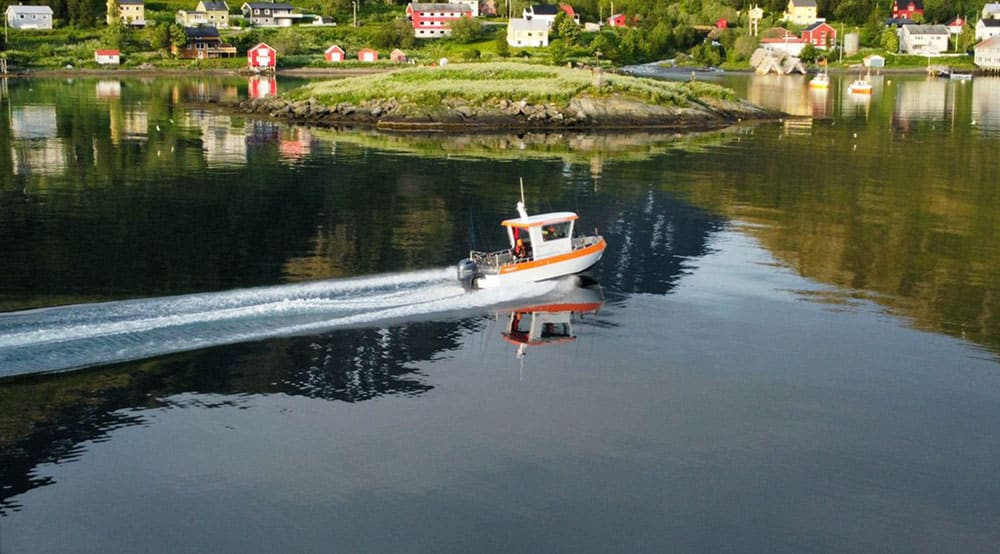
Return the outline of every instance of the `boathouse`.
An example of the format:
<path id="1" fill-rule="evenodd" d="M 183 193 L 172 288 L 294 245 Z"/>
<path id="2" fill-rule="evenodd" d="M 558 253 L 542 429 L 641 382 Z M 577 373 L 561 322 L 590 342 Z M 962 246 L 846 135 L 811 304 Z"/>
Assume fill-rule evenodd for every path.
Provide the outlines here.
<path id="1" fill-rule="evenodd" d="M 95 51 L 95 60 L 98 65 L 120 65 L 120 51 L 115 49 L 99 49 Z"/>
<path id="2" fill-rule="evenodd" d="M 338 62 L 342 62 L 345 60 L 346 54 L 344 50 L 337 45 L 332 45 L 324 52 L 324 57 L 326 61 L 334 63 Z"/>
<path id="3" fill-rule="evenodd" d="M 265 43 L 260 43 L 247 51 L 248 66 L 251 70 L 258 71 L 271 71 L 275 69 L 276 65 L 276 50 Z"/>

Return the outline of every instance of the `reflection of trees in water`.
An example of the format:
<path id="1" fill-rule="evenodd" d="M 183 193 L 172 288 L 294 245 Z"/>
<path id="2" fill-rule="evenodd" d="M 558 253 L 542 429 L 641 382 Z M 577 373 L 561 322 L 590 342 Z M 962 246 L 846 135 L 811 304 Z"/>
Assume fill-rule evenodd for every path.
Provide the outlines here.
<path id="1" fill-rule="evenodd" d="M 622 199 L 613 207 L 615 213 L 606 213 L 596 206 L 593 215 L 607 222 L 601 230 L 610 244 L 602 261 L 595 269 L 600 284 L 625 292 L 664 294 L 672 290 L 687 270 L 686 266 L 688 258 L 704 256 L 708 251 L 708 234 L 723 227 L 724 221 L 664 193 L 650 190 L 646 194 Z"/>
<path id="2" fill-rule="evenodd" d="M 314 337 L 301 337 L 244 345 L 229 346 L 117 366 L 110 369 L 28 378 L 5 383 L 0 390 L 0 515 L 20 509 L 16 497 L 38 487 L 54 484 L 54 479 L 37 473 L 39 465 L 72 462 L 86 453 L 86 443 L 107 441 L 116 428 L 146 424 L 145 416 L 128 410 L 223 407 L 247 402 L 240 395 L 276 393 L 352 403 L 389 395 L 418 395 L 433 389 L 419 375 L 413 364 L 434 359 L 439 353 L 456 348 L 465 330 L 479 328 L 479 321 L 413 323 L 391 328 L 345 330 Z M 187 394 L 225 396 L 209 404 L 198 398 L 186 398 Z"/>
<path id="3" fill-rule="evenodd" d="M 436 352 L 457 348 L 461 332 L 457 325 L 434 323 L 414 323 L 402 327 L 343 331 L 320 339 L 300 339 L 298 345 L 288 349 L 293 367 L 279 384 L 280 391 L 290 394 L 350 402 L 357 402 L 389 394 L 420 394 L 433 388 L 416 377 L 417 373 L 410 363 L 434 359 Z"/>

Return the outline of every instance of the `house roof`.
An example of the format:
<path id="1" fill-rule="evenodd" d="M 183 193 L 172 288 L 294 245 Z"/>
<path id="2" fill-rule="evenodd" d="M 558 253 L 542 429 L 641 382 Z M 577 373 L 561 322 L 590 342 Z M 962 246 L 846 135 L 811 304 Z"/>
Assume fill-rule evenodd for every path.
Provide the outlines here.
<path id="1" fill-rule="evenodd" d="M 289 4 L 281 3 L 259 2 L 248 2 L 243 4 L 243 6 L 247 6 L 253 9 L 262 9 L 281 10 L 285 10 L 290 11 L 294 8 Z"/>
<path id="2" fill-rule="evenodd" d="M 793 5 L 798 8 L 813 7 L 817 7 L 816 0 L 792 0 Z"/>
<path id="3" fill-rule="evenodd" d="M 530 20 L 519 18 L 514 18 L 509 20 L 509 27 L 515 31 L 549 31 L 549 25 L 546 21 L 534 19 Z"/>
<path id="4" fill-rule="evenodd" d="M 328 53 L 332 51 L 339 51 L 343 53 L 344 51 L 342 48 L 335 44 L 328 47 L 324 52 Z"/>
<path id="5" fill-rule="evenodd" d="M 225 1 L 203 1 L 201 3 L 206 11 L 227 11 L 228 13 L 229 7 Z"/>
<path id="6" fill-rule="evenodd" d="M 1000 19 L 981 19 L 979 22 L 985 27 L 1000 27 Z"/>
<path id="7" fill-rule="evenodd" d="M 906 25 L 903 30 L 911 35 L 948 35 L 950 34 L 947 28 L 943 25 Z"/>
<path id="8" fill-rule="evenodd" d="M 256 50 L 262 47 L 266 48 L 270 50 L 274 51 L 275 49 L 269 45 L 263 42 L 262 42 L 249 49 L 251 51 Z"/>
<path id="9" fill-rule="evenodd" d="M 219 38 L 220 36 L 218 29 L 211 26 L 200 26 L 196 27 L 185 27 L 185 34 L 187 38 L 192 39 Z"/>
<path id="10" fill-rule="evenodd" d="M 118 3 L 120 6 L 123 5 L 140 5 L 140 6 L 144 5 L 144 0 L 119 0 Z"/>
<path id="11" fill-rule="evenodd" d="M 986 3 L 983 8 L 982 13 L 986 14 L 991 13 L 1000 13 L 1000 3 Z"/>
<path id="12" fill-rule="evenodd" d="M 897 9 L 903 9 L 907 8 L 912 3 L 914 10 L 923 10 L 924 8 L 922 0 L 895 0 L 894 4 L 896 5 Z"/>
<path id="13" fill-rule="evenodd" d="M 6 10 L 11 13 L 36 14 L 53 15 L 53 10 L 48 6 L 39 6 L 33 5 L 29 6 L 23 5 L 9 5 Z"/>
<path id="14" fill-rule="evenodd" d="M 456 12 L 454 11 L 468 12 L 472 11 L 470 6 L 463 4 L 439 3 L 411 3 L 413 11 L 446 11 Z"/>
<path id="15" fill-rule="evenodd" d="M 830 29 L 834 29 L 830 25 L 823 21 L 819 21 L 811 24 L 804 29 L 804 31 L 812 31 L 822 26 L 826 26 L 832 28 Z"/>
<path id="16" fill-rule="evenodd" d="M 554 5 L 531 5 L 531 10 L 534 15 L 553 15 L 551 16 L 558 15 L 559 7 Z"/>
<path id="17" fill-rule="evenodd" d="M 1000 48 L 1000 35 L 997 35 L 981 42 L 977 44 L 973 47 L 975 50 L 979 50 L 981 48 Z"/>
<path id="18" fill-rule="evenodd" d="M 94 51 L 96 55 L 111 56 L 119 56 L 121 51 L 114 49 L 98 49 Z"/>

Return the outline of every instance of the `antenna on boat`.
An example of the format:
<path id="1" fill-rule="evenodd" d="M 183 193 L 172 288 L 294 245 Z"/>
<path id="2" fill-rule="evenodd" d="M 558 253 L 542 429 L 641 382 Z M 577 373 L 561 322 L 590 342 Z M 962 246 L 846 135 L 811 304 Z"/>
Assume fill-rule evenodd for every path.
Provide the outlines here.
<path id="1" fill-rule="evenodd" d="M 528 218 L 525 208 L 524 191 L 523 181 L 523 177 L 519 178 L 520 184 L 520 189 L 521 199 L 517 206 L 517 210 L 521 218 L 526 219 Z"/>

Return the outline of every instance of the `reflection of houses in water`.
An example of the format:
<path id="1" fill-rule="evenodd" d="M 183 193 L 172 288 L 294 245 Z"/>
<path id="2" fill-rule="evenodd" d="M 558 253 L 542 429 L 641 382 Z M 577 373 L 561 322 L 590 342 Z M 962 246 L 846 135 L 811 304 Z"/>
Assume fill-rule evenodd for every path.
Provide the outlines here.
<path id="1" fill-rule="evenodd" d="M 976 126 L 989 133 L 1000 133 L 1000 79 L 993 77 L 988 78 L 978 78 L 967 84 L 972 86 L 972 118 Z"/>
<path id="2" fill-rule="evenodd" d="M 63 174 L 68 166 L 67 159 L 67 149 L 65 143 L 60 138 L 43 138 L 19 141 L 13 141 L 11 146 L 12 156 L 13 173 L 17 175 L 58 175 Z"/>
<path id="3" fill-rule="evenodd" d="M 258 76 L 249 77 L 248 82 L 248 98 L 263 98 L 273 96 L 277 94 L 277 87 L 276 78 L 272 76 Z"/>
<path id="4" fill-rule="evenodd" d="M 947 80 L 937 79 L 924 79 L 920 80 L 900 80 L 896 82 L 895 106 L 892 116 L 892 124 L 895 129 L 907 131 L 913 123 L 925 120 L 943 120 L 950 119 L 954 113 L 953 90 L 949 90 L 954 83 Z"/>
<path id="5" fill-rule="evenodd" d="M 280 125 L 274 122 L 259 120 L 249 120 L 245 127 L 245 143 L 247 154 L 254 152 L 260 153 L 275 150 L 280 140 Z"/>
<path id="6" fill-rule="evenodd" d="M 235 124 L 231 116 L 207 111 L 188 111 L 183 121 L 184 126 L 199 128 L 202 145 L 203 156 L 208 167 L 216 167 L 245 165 L 247 160 L 247 143 L 245 126 Z"/>
<path id="7" fill-rule="evenodd" d="M 148 140 L 148 113 L 144 110 L 139 110 L 121 111 L 113 109 L 110 119 L 110 136 L 112 143 L 118 144 L 123 141 L 140 142 L 144 142 Z"/>
<path id="8" fill-rule="evenodd" d="M 11 148 L 13 173 L 19 175 L 37 174 L 42 175 L 61 175 L 67 167 L 67 151 L 65 143 L 57 137 L 57 113 L 54 105 L 25 105 L 13 107 L 10 113 Z"/>
<path id="9" fill-rule="evenodd" d="M 120 98 L 121 94 L 121 81 L 115 80 L 100 80 L 96 86 L 96 97 L 99 99 L 107 99 Z"/>
<path id="10" fill-rule="evenodd" d="M 564 297 L 550 303 L 528 306 L 513 310 L 508 315 L 507 325 L 501 335 L 507 341 L 518 346 L 517 353 L 518 358 L 524 356 L 528 347 L 542 346 L 576 341 L 572 325 L 573 321 L 587 314 L 596 314 L 604 303 L 603 292 L 599 286 L 591 287 L 577 288 Z"/>
<path id="11" fill-rule="evenodd" d="M 238 88 L 234 85 L 230 85 L 207 81 L 197 81 L 193 82 L 176 83 L 171 90 L 171 99 L 174 104 L 179 104 L 185 102 L 203 102 L 226 101 L 236 101 L 239 97 Z"/>
<path id="12" fill-rule="evenodd" d="M 24 105 L 11 108 L 10 125 L 12 138 L 19 139 L 52 138 L 57 136 L 57 114 L 55 105 Z"/>
<path id="13" fill-rule="evenodd" d="M 767 74 L 769 75 L 755 75 L 750 78 L 747 94 L 747 99 L 753 103 L 781 111 L 791 115 L 806 116 L 812 115 L 810 108 L 811 104 L 808 95 L 807 78 L 803 76 L 783 75 Z"/>
<path id="14" fill-rule="evenodd" d="M 279 144 L 279 155 L 282 160 L 289 161 L 297 161 L 309 155 L 311 151 L 313 138 L 307 128 L 295 127 L 287 131 L 284 137 L 281 137 Z"/>

